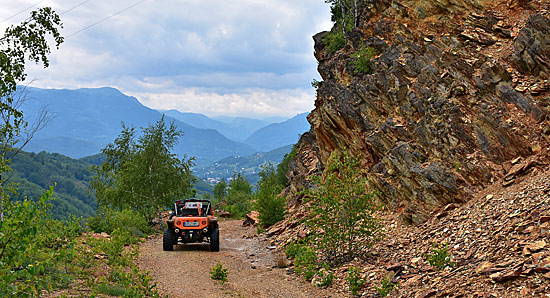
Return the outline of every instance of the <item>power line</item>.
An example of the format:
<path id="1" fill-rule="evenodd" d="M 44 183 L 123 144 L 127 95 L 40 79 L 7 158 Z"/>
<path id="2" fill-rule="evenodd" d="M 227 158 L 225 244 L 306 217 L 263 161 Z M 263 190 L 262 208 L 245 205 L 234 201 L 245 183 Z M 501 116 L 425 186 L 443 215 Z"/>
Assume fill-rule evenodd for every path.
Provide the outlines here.
<path id="1" fill-rule="evenodd" d="M 45 1 L 46 0 L 42 0 L 38 2 L 13 15 L 1 21 L 0 22 L 1 23 L 2 23 L 16 16 L 17 16 L 26 11 L 29 9 L 30 9 Z"/>
<path id="2" fill-rule="evenodd" d="M 86 0 L 82 2 L 63 12 L 59 14 L 62 15 L 75 9 L 88 2 L 92 0 Z"/>
<path id="3" fill-rule="evenodd" d="M 68 38 L 81 32 L 88 29 L 105 21 L 111 18 L 128 10 L 146 1 L 147 0 L 141 0 L 107 17 L 89 25 L 65 37 L 66 38 Z"/>

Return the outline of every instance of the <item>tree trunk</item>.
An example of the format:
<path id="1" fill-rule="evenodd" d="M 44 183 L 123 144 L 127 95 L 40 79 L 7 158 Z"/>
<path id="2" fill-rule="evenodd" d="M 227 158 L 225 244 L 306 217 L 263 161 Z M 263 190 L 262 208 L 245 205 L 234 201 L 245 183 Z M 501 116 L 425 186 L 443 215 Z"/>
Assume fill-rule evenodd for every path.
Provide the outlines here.
<path id="1" fill-rule="evenodd" d="M 346 41 L 346 45 L 347 44 L 347 40 L 345 38 L 346 31 L 345 25 L 346 21 L 345 12 L 345 0 L 341 0 L 340 2 L 342 17 L 342 28 L 343 36 Z"/>

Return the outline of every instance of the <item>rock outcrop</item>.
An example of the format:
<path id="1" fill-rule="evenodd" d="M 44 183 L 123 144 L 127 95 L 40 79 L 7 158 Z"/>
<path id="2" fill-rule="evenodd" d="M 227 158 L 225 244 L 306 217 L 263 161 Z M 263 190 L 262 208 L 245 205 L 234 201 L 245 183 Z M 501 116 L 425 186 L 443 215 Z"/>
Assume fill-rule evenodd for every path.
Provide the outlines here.
<path id="1" fill-rule="evenodd" d="M 316 57 L 319 62 L 318 70 L 324 80 L 318 86 L 315 108 L 308 117 L 312 129 L 298 142 L 298 153 L 289 173 L 291 184 L 285 193 L 296 200 L 299 190 L 310 186 L 308 176 L 319 175 L 332 151 L 346 151 L 360 158 L 363 173 L 368 179 L 368 189 L 382 193 L 379 197 L 389 208 L 401 213 L 401 219 L 408 223 L 419 224 L 426 221 L 434 210 L 450 203 L 468 202 L 475 192 L 492 183 L 500 183 L 511 169 L 513 159 L 531 157 L 532 165 L 540 162 L 538 155 L 547 154 L 550 130 L 550 21 L 548 14 L 549 1 L 492 1 L 490 8 L 488 1 L 397 1 L 371 0 L 360 3 L 359 25 L 346 35 L 346 47 L 332 54 L 325 47 L 325 31 L 314 36 Z M 371 73 L 357 72 L 354 67 L 354 54 L 363 47 L 375 48 L 379 54 L 370 61 Z"/>

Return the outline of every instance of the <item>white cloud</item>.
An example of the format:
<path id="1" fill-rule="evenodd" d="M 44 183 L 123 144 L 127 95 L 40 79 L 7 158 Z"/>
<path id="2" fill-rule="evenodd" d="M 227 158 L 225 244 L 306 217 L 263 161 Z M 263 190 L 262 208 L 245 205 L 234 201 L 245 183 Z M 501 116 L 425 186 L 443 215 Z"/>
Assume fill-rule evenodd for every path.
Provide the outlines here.
<path id="1" fill-rule="evenodd" d="M 313 107 L 314 93 L 300 90 L 281 90 L 251 89 L 239 90 L 239 93 L 219 94 L 210 92 L 196 88 L 184 89 L 181 93 L 147 93 L 131 94 L 138 98 L 142 103 L 152 108 L 168 110 L 169 109 L 175 109 L 185 112 L 191 112 L 202 113 L 211 116 L 225 115 L 242 116 L 247 116 L 257 118 L 264 118 L 272 116 L 280 116 L 291 117 L 306 111 L 310 111 Z"/>
<path id="2" fill-rule="evenodd" d="M 50 68 L 44 70 L 37 66 L 29 65 L 28 71 L 30 79 L 37 79 L 33 85 L 40 87 L 68 88 L 112 86 L 131 94 L 147 94 L 148 98 L 162 97 L 167 94 L 186 94 L 193 98 L 203 98 L 204 94 L 229 101 L 227 112 L 246 114 L 246 112 L 272 114 L 277 111 L 285 114 L 289 104 L 294 104 L 305 112 L 312 105 L 313 97 L 300 95 L 314 92 L 309 85 L 312 78 L 318 78 L 313 51 L 312 35 L 319 31 L 329 29 L 331 24 L 328 5 L 319 0 L 208 0 L 147 0 L 139 5 L 70 37 L 70 35 L 137 2 L 137 0 L 92 0 L 60 16 L 64 23 L 63 35 L 68 36 L 61 49 L 52 51 Z M 12 0 L 0 6 L 0 21 L 38 2 L 35 0 Z M 177 96 L 171 96 L 172 106 L 186 107 L 187 111 L 218 113 L 218 105 L 208 105 L 183 99 L 183 104 L 177 104 Z M 46 0 L 40 5 L 47 5 L 59 12 L 66 11 L 81 2 L 72 0 Z M 28 16 L 26 12 L 1 24 L 3 26 L 21 21 Z M 288 94 L 289 90 L 295 90 L 290 101 L 278 94 Z M 258 95 L 250 90 L 262 90 Z M 147 99 L 146 104 L 155 102 Z"/>

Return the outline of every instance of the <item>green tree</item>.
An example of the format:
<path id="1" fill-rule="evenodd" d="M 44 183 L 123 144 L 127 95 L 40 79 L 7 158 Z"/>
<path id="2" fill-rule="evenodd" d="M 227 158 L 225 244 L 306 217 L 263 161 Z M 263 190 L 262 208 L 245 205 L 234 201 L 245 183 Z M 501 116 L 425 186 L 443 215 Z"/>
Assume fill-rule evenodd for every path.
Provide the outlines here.
<path id="1" fill-rule="evenodd" d="M 235 217 L 242 217 L 247 214 L 250 210 L 251 205 L 250 202 L 252 198 L 252 186 L 244 176 L 240 173 L 234 173 L 232 181 L 229 183 L 229 187 L 227 192 L 227 196 L 223 205 Z"/>
<path id="2" fill-rule="evenodd" d="M 32 12 L 30 17 L 18 25 L 13 25 L 7 28 L 4 34 L 0 39 L 0 165 L 0 175 L 10 170 L 9 163 L 15 154 L 28 142 L 39 127 L 29 127 L 23 116 L 23 112 L 20 110 L 21 94 L 17 94 L 17 84 L 23 82 L 27 75 L 25 71 L 26 63 L 30 61 L 43 65 L 46 69 L 49 65 L 48 55 L 50 51 L 48 36 L 52 36 L 56 49 L 64 41 L 58 30 L 62 27 L 61 18 L 50 8 L 42 8 Z M 4 177 L 0 176 L 1 189 L 0 210 L 0 220 L 3 220 L 3 206 L 8 198 L 4 195 L 5 181 Z"/>
<path id="3" fill-rule="evenodd" d="M 193 158 L 188 159 L 184 156 L 181 160 L 172 152 L 173 147 L 177 144 L 178 138 L 183 135 L 183 131 L 178 130 L 174 123 L 167 125 L 163 117 L 159 120 L 143 130 L 143 135 L 136 140 L 135 135 L 135 129 L 124 126 L 120 135 L 102 151 L 107 159 L 101 166 L 91 166 L 94 174 L 91 186 L 101 207 L 124 209 L 129 208 L 137 211 L 150 221 L 165 208 L 171 205 L 175 199 L 191 196 L 193 192 L 194 179 L 190 169 L 193 165 Z"/>
<path id="4" fill-rule="evenodd" d="M 290 153 L 286 154 L 281 162 L 277 167 L 276 171 L 277 183 L 282 186 L 284 187 L 288 186 L 289 182 L 287 177 L 286 176 L 287 173 L 289 169 L 289 165 L 292 160 L 295 159 L 297 152 L 297 147 L 295 146 L 294 145 Z"/>
<path id="5" fill-rule="evenodd" d="M 283 219 L 286 213 L 286 198 L 280 194 L 284 186 L 280 180 L 280 178 L 272 165 L 271 164 L 263 168 L 263 169 L 259 174 L 261 179 L 257 184 L 257 190 L 255 194 L 256 205 L 256 209 L 259 213 L 260 224 L 264 227 L 270 226 L 278 222 Z"/>
<path id="6" fill-rule="evenodd" d="M 227 195 L 227 184 L 224 178 L 220 182 L 215 185 L 213 191 L 216 202 L 224 202 Z"/>
<path id="7" fill-rule="evenodd" d="M 321 231 L 316 242 L 319 248 L 329 260 L 338 261 L 345 260 L 357 256 L 362 250 L 371 246 L 381 238 L 382 227 L 379 221 L 374 217 L 375 207 L 373 198 L 376 194 L 367 192 L 365 178 L 360 175 L 358 157 L 351 157 L 345 152 L 341 154 L 332 153 L 322 178 L 317 180 L 318 188 L 309 192 L 312 216 L 307 223 L 315 231 Z"/>

